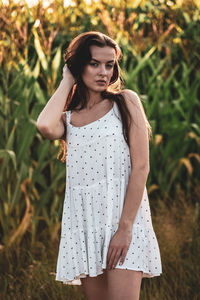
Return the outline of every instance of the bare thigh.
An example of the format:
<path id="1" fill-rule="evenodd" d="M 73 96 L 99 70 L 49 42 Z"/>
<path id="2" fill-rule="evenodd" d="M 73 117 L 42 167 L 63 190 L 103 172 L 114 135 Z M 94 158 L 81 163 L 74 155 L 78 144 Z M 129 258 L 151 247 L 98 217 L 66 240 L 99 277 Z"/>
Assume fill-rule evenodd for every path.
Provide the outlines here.
<path id="1" fill-rule="evenodd" d="M 95 277 L 91 277 L 87 276 L 86 278 L 81 278 L 81 281 L 83 289 L 87 298 L 87 300 L 100 300 L 104 299 L 105 300 L 109 300 L 107 296 L 108 296 L 107 289 L 107 281 L 105 269 L 104 271 L 103 269 L 104 273 L 99 275 Z"/>
<path id="2" fill-rule="evenodd" d="M 109 300 L 119 300 L 123 299 L 130 300 L 139 300 L 140 296 L 140 286 L 141 288 L 142 275 L 143 275 L 141 271 L 136 271 L 123 269 L 119 269 L 115 268 L 110 270 L 106 269 L 107 276 L 108 292 L 108 296 Z"/>

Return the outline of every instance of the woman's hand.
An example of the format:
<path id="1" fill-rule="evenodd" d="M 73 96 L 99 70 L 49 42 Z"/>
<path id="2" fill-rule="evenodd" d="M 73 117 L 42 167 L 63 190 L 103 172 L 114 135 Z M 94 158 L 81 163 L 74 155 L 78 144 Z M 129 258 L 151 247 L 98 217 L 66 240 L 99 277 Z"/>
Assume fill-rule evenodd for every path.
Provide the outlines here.
<path id="1" fill-rule="evenodd" d="M 72 74 L 70 70 L 67 65 L 66 63 L 63 68 L 63 72 L 62 77 L 63 75 L 63 80 L 68 80 L 72 86 L 75 84 L 75 79 Z"/>
<path id="2" fill-rule="evenodd" d="M 121 255 L 120 264 L 120 266 L 124 262 L 129 246 L 132 239 L 132 230 L 128 229 L 127 230 L 119 229 L 118 229 L 113 236 L 110 242 L 108 251 L 107 256 L 107 268 L 110 269 L 115 268 L 116 265 Z"/>

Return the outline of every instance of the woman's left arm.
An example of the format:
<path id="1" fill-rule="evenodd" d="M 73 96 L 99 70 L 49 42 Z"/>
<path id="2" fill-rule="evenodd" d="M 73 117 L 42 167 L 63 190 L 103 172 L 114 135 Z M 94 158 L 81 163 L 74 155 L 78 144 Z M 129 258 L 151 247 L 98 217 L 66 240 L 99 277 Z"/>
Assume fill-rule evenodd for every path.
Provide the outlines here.
<path id="1" fill-rule="evenodd" d="M 136 93 L 130 90 L 124 90 L 124 97 L 132 118 L 133 120 L 129 131 L 130 151 L 130 155 L 132 168 L 131 171 L 125 197 L 124 204 L 119 224 L 119 229 L 131 229 L 141 202 L 149 171 L 149 141 L 148 134 L 147 121 L 146 117 L 141 101 Z"/>
<path id="2" fill-rule="evenodd" d="M 120 263 L 123 263 L 132 238 L 132 227 L 139 207 L 141 202 L 149 172 L 149 142 L 148 133 L 147 120 L 141 101 L 136 93 L 130 90 L 124 90 L 123 93 L 127 106 L 133 120 L 129 130 L 130 152 L 131 163 L 132 167 L 126 192 L 123 208 L 118 227 L 118 229 L 111 239 L 107 255 L 107 259 L 108 269 L 114 268 L 121 255 Z"/>

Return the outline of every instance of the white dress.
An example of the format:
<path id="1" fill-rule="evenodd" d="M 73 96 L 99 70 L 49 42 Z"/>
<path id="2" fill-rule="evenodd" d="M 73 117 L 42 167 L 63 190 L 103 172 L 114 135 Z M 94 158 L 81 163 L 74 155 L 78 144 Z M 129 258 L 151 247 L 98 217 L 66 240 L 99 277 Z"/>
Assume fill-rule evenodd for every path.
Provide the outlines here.
<path id="1" fill-rule="evenodd" d="M 57 264 L 56 276 L 56 280 L 61 281 L 66 284 L 81 285 L 81 278 L 88 276 L 94 277 L 102 273 L 106 266 L 107 253 L 110 241 L 117 229 L 121 215 L 131 168 L 131 164 L 129 148 L 124 139 L 120 113 L 117 105 L 115 102 L 112 109 L 101 118 L 84 126 L 77 127 L 70 124 L 70 111 L 66 111 L 67 130 L 66 179 L 66 185 L 61 228 L 61 234 Z M 159 276 L 162 272 L 161 258 L 157 239 L 152 224 L 149 202 L 146 188 L 145 186 L 143 196 L 132 229 L 132 239 L 124 263 L 120 266 L 118 261 L 116 268 L 143 271 L 143 277 L 148 277 Z"/>

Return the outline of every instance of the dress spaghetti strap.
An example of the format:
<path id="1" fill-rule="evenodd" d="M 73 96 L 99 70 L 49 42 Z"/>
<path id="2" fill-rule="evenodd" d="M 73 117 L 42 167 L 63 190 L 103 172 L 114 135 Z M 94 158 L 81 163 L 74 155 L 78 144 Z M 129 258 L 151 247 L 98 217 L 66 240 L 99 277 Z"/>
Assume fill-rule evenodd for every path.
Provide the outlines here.
<path id="1" fill-rule="evenodd" d="M 70 124 L 71 112 L 72 111 L 66 111 L 66 118 L 67 124 Z"/>

